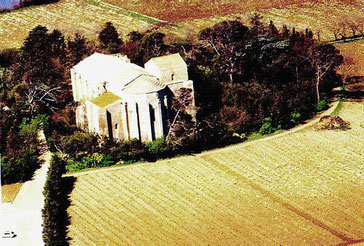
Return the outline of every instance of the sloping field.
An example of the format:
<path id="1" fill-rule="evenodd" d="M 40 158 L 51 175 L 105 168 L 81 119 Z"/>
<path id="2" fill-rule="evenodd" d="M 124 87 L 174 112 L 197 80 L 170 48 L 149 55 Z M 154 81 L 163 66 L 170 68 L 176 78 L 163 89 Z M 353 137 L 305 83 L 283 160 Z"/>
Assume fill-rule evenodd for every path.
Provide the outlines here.
<path id="1" fill-rule="evenodd" d="M 171 0 L 167 1 L 163 0 L 131 0 L 127 1 L 113 0 L 102 0 L 105 2 L 122 7 L 122 8 L 158 18 L 171 23 L 181 23 L 190 20 L 221 16 L 225 16 L 233 14 L 244 14 L 253 11 L 262 11 L 274 8 L 284 11 L 291 6 L 302 6 L 303 8 L 307 8 L 315 7 L 316 4 L 325 4 L 335 5 L 340 8 L 344 6 L 356 7 L 359 11 L 363 6 L 362 1 L 358 0 L 303 0 L 299 1 L 291 0 L 273 0 L 269 1 L 263 0 L 190 0 Z M 321 13 L 321 18 L 332 18 L 328 16 Z M 340 9 L 336 9 L 337 14 Z M 313 8 L 313 12 L 317 11 Z M 309 17 L 313 17 L 310 14 Z"/>
<path id="2" fill-rule="evenodd" d="M 333 40 L 334 37 L 332 29 L 337 28 L 338 23 L 342 22 L 355 21 L 359 23 L 363 23 L 363 13 L 364 3 L 351 4 L 345 3 L 342 1 L 327 1 L 324 3 L 320 3 L 313 1 L 304 1 L 304 2 L 287 5 L 281 8 L 264 8 L 256 10 L 264 17 L 263 22 L 269 23 L 271 19 L 280 31 L 284 23 L 290 28 L 295 27 L 297 31 L 303 31 L 307 28 L 310 28 L 314 33 L 316 39 L 317 37 L 317 31 L 320 31 L 320 40 Z M 246 25 L 249 25 L 249 21 L 253 14 L 252 9 L 247 9 L 247 11 L 237 12 L 224 16 L 217 16 L 205 18 L 187 20 L 183 23 L 178 24 L 195 31 L 199 31 L 205 28 L 213 25 L 224 20 L 229 20 L 237 18 L 241 19 Z M 351 35 L 350 29 L 347 27 L 347 36 Z"/>
<path id="3" fill-rule="evenodd" d="M 363 103 L 351 102 L 345 104 L 339 116 L 351 123 L 351 129 L 346 131 L 315 131 L 310 127 L 295 133 L 238 145 L 197 155 L 172 159 L 151 164 L 146 164 L 74 174 L 78 177 L 71 198 L 72 203 L 68 211 L 72 218 L 69 228 L 72 245 L 183 245 L 207 244 L 214 245 L 329 245 L 344 243 L 364 242 L 364 205 L 363 153 Z"/>
<path id="4" fill-rule="evenodd" d="M 90 40 L 97 40 L 98 34 L 107 22 L 111 21 L 114 25 L 119 33 L 124 37 L 131 31 L 142 31 L 152 26 L 151 24 L 139 19 L 124 15 L 119 12 L 97 6 L 82 0 L 61 0 L 56 3 L 32 7 L 14 11 L 8 13 L 0 14 L 0 49 L 7 48 L 20 47 L 30 31 L 38 25 L 46 26 L 49 30 L 58 29 L 66 36 L 73 36 L 77 31 L 85 36 Z"/>
<path id="5" fill-rule="evenodd" d="M 341 70 L 343 70 L 358 76 L 364 76 L 364 39 L 361 39 L 363 40 L 348 43 L 344 43 L 336 44 L 335 45 L 340 51 L 340 52 L 343 56 L 347 58 L 351 58 L 353 62 L 353 64 L 344 65 L 346 64 L 340 65 L 348 67 Z"/>

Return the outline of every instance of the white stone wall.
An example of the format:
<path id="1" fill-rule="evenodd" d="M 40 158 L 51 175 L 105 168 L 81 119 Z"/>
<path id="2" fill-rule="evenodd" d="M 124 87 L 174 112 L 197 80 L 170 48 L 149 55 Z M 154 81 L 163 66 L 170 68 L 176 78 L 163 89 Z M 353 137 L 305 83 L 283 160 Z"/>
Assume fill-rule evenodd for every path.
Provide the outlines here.
<path id="1" fill-rule="evenodd" d="M 158 68 L 152 60 L 151 60 L 146 63 L 145 64 L 145 68 L 146 70 L 154 75 L 162 81 L 160 82 L 167 83 L 173 81 L 184 81 L 188 80 L 188 75 L 187 66 L 165 70 Z"/>
<path id="2" fill-rule="evenodd" d="M 149 141 L 153 140 L 153 136 L 156 138 L 163 137 L 167 130 L 166 122 L 168 114 L 162 105 L 167 106 L 166 91 L 164 90 L 143 94 L 128 94 L 122 91 L 123 83 L 118 76 L 109 81 L 103 80 L 105 76 L 101 76 L 97 71 L 87 72 L 85 69 L 81 74 L 76 65 L 71 71 L 72 87 L 74 100 L 79 102 L 80 104 L 76 111 L 76 117 L 77 125 L 82 128 L 89 131 L 108 136 L 108 132 L 106 110 L 110 112 L 112 117 L 113 137 L 120 140 L 125 139 L 137 138 L 143 141 Z M 172 93 L 176 93 L 180 88 L 189 88 L 193 90 L 193 83 L 188 77 L 187 66 L 165 70 L 158 68 L 152 60 L 145 64 L 145 69 L 157 77 L 168 86 Z M 109 105 L 102 109 L 89 101 L 101 95 L 106 91 L 110 91 L 122 99 L 115 104 Z M 151 123 L 151 108 L 153 108 L 155 120 Z M 120 127 L 114 130 L 116 124 Z M 106 89 L 103 87 L 106 81 Z M 124 105 L 127 105 L 127 113 Z M 137 115 L 137 104 L 139 113 Z M 154 134 L 151 132 L 154 127 Z"/>
<path id="3" fill-rule="evenodd" d="M 149 72 L 154 75 L 158 78 L 161 79 L 162 75 L 160 70 L 159 69 L 152 60 L 149 60 L 148 62 L 144 64 L 144 68 Z"/>
<path id="4" fill-rule="evenodd" d="M 98 107 L 94 104 L 88 101 L 87 100 L 85 104 L 86 106 L 88 126 L 88 130 L 91 132 L 100 133 L 99 124 L 99 107 Z"/>

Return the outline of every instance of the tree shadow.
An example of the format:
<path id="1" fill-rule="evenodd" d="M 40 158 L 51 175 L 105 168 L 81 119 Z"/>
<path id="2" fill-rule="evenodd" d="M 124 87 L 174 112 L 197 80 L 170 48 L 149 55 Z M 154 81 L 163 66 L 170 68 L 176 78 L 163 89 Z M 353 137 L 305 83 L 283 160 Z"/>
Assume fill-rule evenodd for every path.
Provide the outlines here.
<path id="1" fill-rule="evenodd" d="M 69 245 L 69 241 L 72 239 L 67 235 L 68 233 L 68 227 L 71 223 L 71 218 L 68 213 L 67 211 L 71 203 L 70 195 L 73 189 L 74 189 L 74 185 L 76 181 L 76 177 L 63 177 L 61 180 L 62 193 L 60 197 L 60 205 L 62 209 L 62 211 L 58 219 L 58 223 L 60 227 L 60 230 L 62 234 L 62 238 L 66 239 L 62 245 Z"/>
<path id="2" fill-rule="evenodd" d="M 336 91 L 332 93 L 334 99 L 335 98 L 340 98 L 345 100 L 346 101 L 360 101 L 364 99 L 364 91 L 360 90 L 354 90 L 350 91 L 348 90 L 344 90 L 342 91 Z"/>

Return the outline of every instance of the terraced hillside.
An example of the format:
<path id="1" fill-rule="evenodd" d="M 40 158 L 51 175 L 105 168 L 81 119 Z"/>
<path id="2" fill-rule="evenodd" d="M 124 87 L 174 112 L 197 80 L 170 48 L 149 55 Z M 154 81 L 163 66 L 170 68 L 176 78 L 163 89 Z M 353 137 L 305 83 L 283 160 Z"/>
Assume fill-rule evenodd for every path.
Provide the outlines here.
<path id="1" fill-rule="evenodd" d="M 130 16 L 124 15 L 122 13 L 98 6 L 94 5 L 82 0 L 60 0 L 60 2 L 17 10 L 7 13 L 0 14 L 0 50 L 4 48 L 9 48 L 20 47 L 31 30 L 38 25 L 46 26 L 49 30 L 58 29 L 67 36 L 72 36 L 77 32 L 81 33 L 91 40 L 95 40 L 106 22 L 111 21 L 121 35 L 125 37 L 129 32 L 137 30 L 141 31 L 153 26 L 147 22 Z"/>
<path id="2" fill-rule="evenodd" d="M 241 144 L 192 156 L 182 157 L 150 164 L 145 164 L 74 174 L 77 178 L 71 197 L 72 204 L 68 211 L 71 217 L 70 229 L 71 245 L 168 245 L 172 244 L 249 245 L 330 245 L 344 243 L 364 242 L 364 212 L 362 208 L 364 201 L 362 162 L 363 158 L 363 102 L 346 102 L 339 115 L 345 120 L 351 122 L 351 129 L 344 131 L 316 131 L 311 127 L 293 133 Z"/>

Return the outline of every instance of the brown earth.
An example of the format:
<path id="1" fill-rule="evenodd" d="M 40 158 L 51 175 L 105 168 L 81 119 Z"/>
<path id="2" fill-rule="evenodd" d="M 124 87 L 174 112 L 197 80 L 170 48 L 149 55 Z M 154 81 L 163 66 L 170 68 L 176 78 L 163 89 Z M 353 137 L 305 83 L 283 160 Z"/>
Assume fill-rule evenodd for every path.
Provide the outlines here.
<path id="1" fill-rule="evenodd" d="M 362 206 L 364 199 L 363 185 L 364 181 L 361 169 L 364 131 L 362 123 L 363 102 L 345 102 L 339 116 L 351 123 L 351 129 L 344 131 L 316 131 L 311 127 L 318 119 L 293 131 L 272 137 L 191 156 L 181 157 L 150 164 L 145 164 L 86 172 L 73 175 L 78 178 L 71 196 L 72 203 L 68 211 L 71 217 L 70 234 L 72 245 L 108 245 L 113 244 L 154 245 L 219 244 L 230 245 L 234 244 L 251 245 L 328 245 L 364 242 L 364 213 Z"/>
<path id="2" fill-rule="evenodd" d="M 13 202 L 16 196 L 21 188 L 23 184 L 24 183 L 16 183 L 14 184 L 2 185 L 1 187 L 2 201 L 0 202 L 4 203 Z"/>

